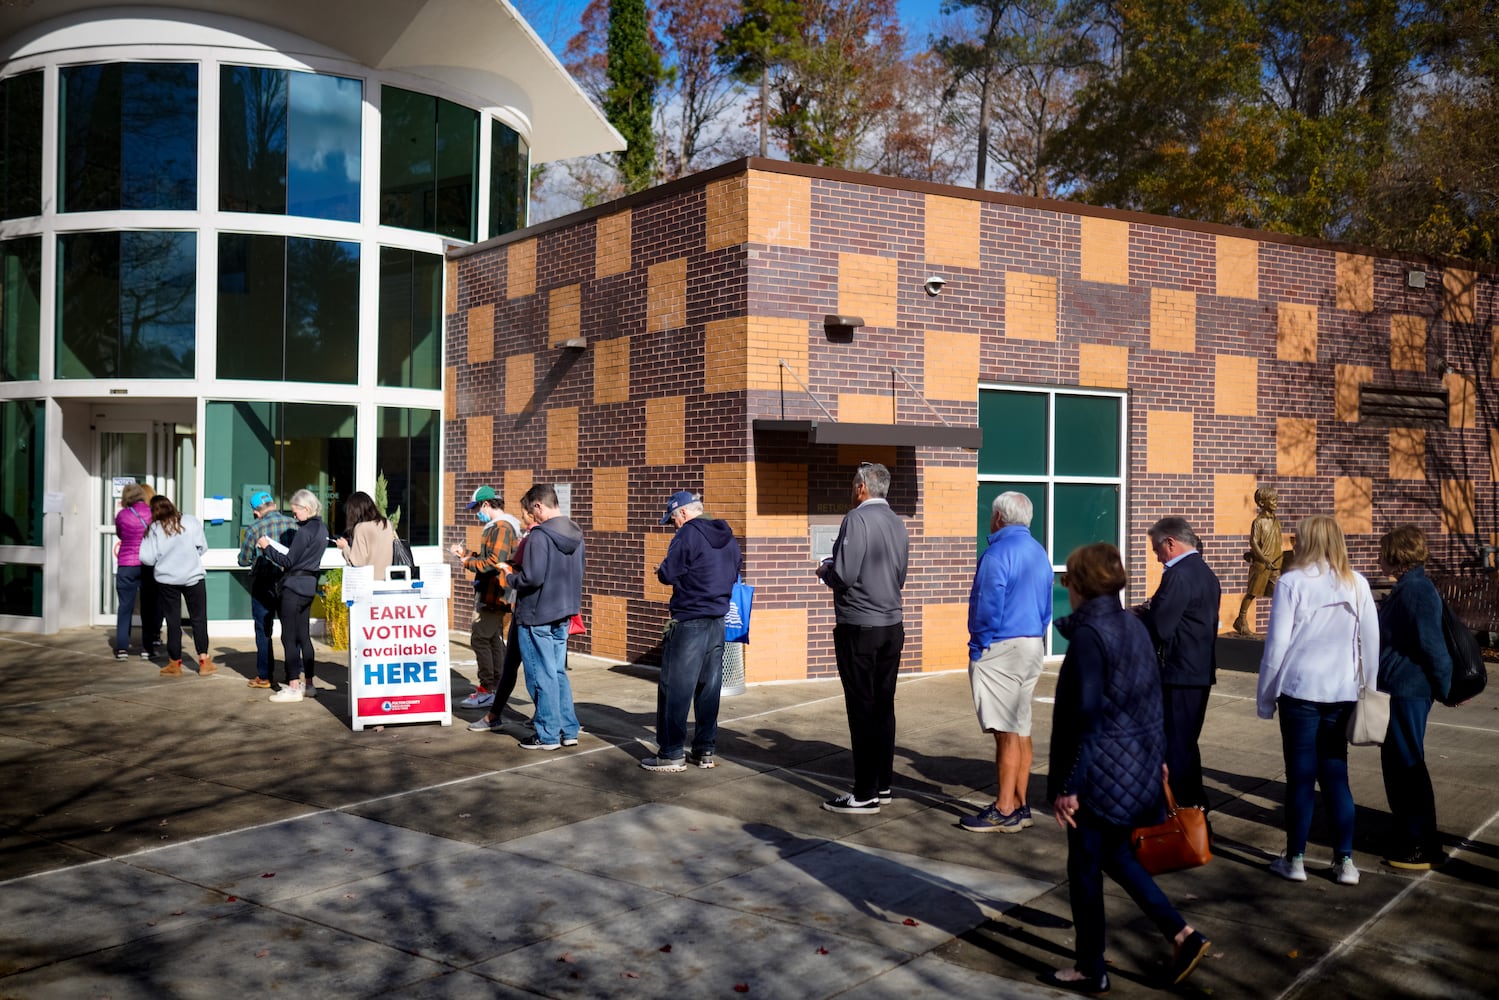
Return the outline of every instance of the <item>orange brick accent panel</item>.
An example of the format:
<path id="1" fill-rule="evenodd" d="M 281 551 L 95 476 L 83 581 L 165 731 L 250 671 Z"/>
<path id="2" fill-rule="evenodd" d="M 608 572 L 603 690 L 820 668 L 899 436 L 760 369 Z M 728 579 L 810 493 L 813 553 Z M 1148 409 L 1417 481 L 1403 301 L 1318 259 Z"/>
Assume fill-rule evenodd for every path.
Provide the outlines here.
<path id="1" fill-rule="evenodd" d="M 1231 631 L 1232 622 L 1236 619 L 1243 594 L 1225 591 L 1221 592 L 1217 632 Z M 1259 610 L 1267 608 L 1269 603 L 1268 599 L 1260 599 L 1251 611 L 1251 617 Z"/>
<path id="2" fill-rule="evenodd" d="M 457 366 L 446 366 L 444 372 L 444 405 L 443 410 L 445 419 L 456 419 L 458 415 L 457 398 Z"/>
<path id="3" fill-rule="evenodd" d="M 474 416 L 466 419 L 466 441 L 465 446 L 466 472 L 489 472 L 493 467 L 493 416 Z"/>
<path id="4" fill-rule="evenodd" d="M 592 644 L 591 649 L 593 655 L 618 660 L 628 659 L 627 643 L 628 599 L 622 596 L 601 595 L 595 594 L 592 598 L 592 611 L 589 623 Z"/>
<path id="5" fill-rule="evenodd" d="M 748 492 L 749 472 L 746 463 L 720 463 L 703 465 L 703 496 L 706 511 L 713 516 L 724 520 L 730 525 L 743 549 L 747 535 L 746 531 L 750 501 Z M 661 500 L 664 511 L 666 497 L 662 496 Z"/>
<path id="6" fill-rule="evenodd" d="M 1257 511 L 1252 495 L 1258 486 L 1255 476 L 1246 474 L 1221 474 L 1214 477 L 1214 533 L 1221 535 L 1247 535 Z"/>
<path id="7" fill-rule="evenodd" d="M 1488 432 L 1489 440 L 1490 464 L 1491 480 L 1499 481 L 1499 429 L 1490 428 Z"/>
<path id="8" fill-rule="evenodd" d="M 804 319 L 769 317 L 733 317 L 708 322 L 705 326 L 705 392 L 739 392 L 747 388 L 777 390 L 783 385 L 779 361 L 784 359 L 804 382 L 809 376 L 808 322 Z M 800 393 L 800 388 L 787 375 L 786 384 L 791 392 Z"/>
<path id="9" fill-rule="evenodd" d="M 513 299 L 533 294 L 536 290 L 536 240 L 530 239 L 509 245 L 506 249 L 507 265 L 507 275 L 506 298 Z"/>
<path id="10" fill-rule="evenodd" d="M 1278 306 L 1277 347 L 1278 360 L 1288 361 L 1315 362 L 1317 358 L 1318 332 L 1317 306 L 1297 303 L 1280 302 Z"/>
<path id="11" fill-rule="evenodd" d="M 748 242 L 788 247 L 809 248 L 811 239 L 811 178 L 751 171 L 749 175 L 749 201 Z"/>
<path id="12" fill-rule="evenodd" d="M 1118 284 L 1128 284 L 1129 224 L 1125 221 L 1083 217 L 1079 220 L 1081 232 L 1080 274 L 1081 280 Z"/>
<path id="13" fill-rule="evenodd" d="M 533 471 L 528 469 L 512 469 L 504 471 L 503 482 L 502 497 L 504 501 L 504 508 L 509 512 L 518 516 L 521 498 L 536 483 Z"/>
<path id="14" fill-rule="evenodd" d="M 505 357 L 505 393 L 504 412 L 509 413 L 520 413 L 530 406 L 535 389 L 534 364 L 534 354 L 519 354 Z"/>
<path id="15" fill-rule="evenodd" d="M 1368 477 L 1334 477 L 1334 515 L 1345 535 L 1372 533 L 1372 480 Z"/>
<path id="16" fill-rule="evenodd" d="M 1057 335 L 1057 279 L 1053 276 L 1007 271 L 1004 276 L 1005 338 L 1055 342 Z"/>
<path id="17" fill-rule="evenodd" d="M 1475 532 L 1475 488 L 1472 480 L 1441 480 L 1442 532 L 1469 535 Z"/>
<path id="18" fill-rule="evenodd" d="M 859 254 L 839 253 L 838 312 L 842 315 L 851 315 L 863 318 L 866 327 L 894 328 L 896 324 L 897 276 L 897 259 Z"/>
<path id="19" fill-rule="evenodd" d="M 494 356 L 494 304 L 485 304 L 469 309 L 467 319 L 467 358 L 470 365 L 492 360 Z"/>
<path id="20" fill-rule="evenodd" d="M 1426 433 L 1424 429 L 1410 428 L 1392 428 L 1389 433 L 1389 474 L 1392 479 L 1422 480 L 1426 479 Z"/>
<path id="21" fill-rule="evenodd" d="M 642 573 L 641 577 L 643 582 L 642 595 L 645 600 L 666 604 L 670 600 L 672 589 L 658 580 L 656 570 L 665 557 L 673 536 L 672 532 L 666 529 L 650 529 L 645 534 Z M 755 624 L 758 624 L 758 612 L 754 614 Z"/>
<path id="22" fill-rule="evenodd" d="M 746 174 L 710 183 L 705 189 L 706 215 L 706 246 L 709 251 L 743 244 L 749 241 L 748 221 L 749 217 L 748 198 L 749 178 Z"/>
<path id="23" fill-rule="evenodd" d="M 1191 474 L 1193 470 L 1194 442 L 1194 416 L 1192 412 L 1161 411 L 1146 411 L 1146 471 L 1155 474 Z"/>
<path id="24" fill-rule="evenodd" d="M 593 375 L 593 400 L 596 405 L 624 402 L 630 399 L 630 337 L 622 336 L 613 339 L 594 341 L 591 346 L 594 354 Z"/>
<path id="25" fill-rule="evenodd" d="M 806 538 L 808 534 L 808 466 L 803 464 L 759 462 L 747 466 L 748 525 L 745 534 L 749 538 Z M 759 609 L 753 613 L 758 626 Z"/>
<path id="26" fill-rule="evenodd" d="M 456 490 L 456 473 L 451 471 L 443 472 L 442 482 L 443 496 L 449 501 L 440 505 L 441 515 L 441 522 L 444 527 L 454 527 L 457 523 L 454 508 L 459 497 L 455 496 Z"/>
<path id="27" fill-rule="evenodd" d="M 1152 596 L 1159 587 L 1164 571 L 1163 565 L 1155 558 L 1154 553 L 1149 550 L 1147 542 L 1142 540 L 1146 552 L 1145 561 L 1145 582 L 1144 593 Z"/>
<path id="28" fill-rule="evenodd" d="M 920 505 L 924 518 L 924 532 L 929 537 L 973 537 L 975 519 L 974 500 L 977 487 L 976 474 L 972 468 L 926 465 L 922 471 L 922 496 Z"/>
<path id="29" fill-rule="evenodd" d="M 837 461 L 840 466 L 856 466 L 865 461 L 882 464 L 892 471 L 899 467 L 898 449 L 893 446 L 882 446 L 839 444 L 837 448 Z"/>
<path id="30" fill-rule="evenodd" d="M 1392 314 L 1390 319 L 1391 358 L 1390 363 L 1393 370 L 1426 371 L 1426 347 L 1427 327 L 1424 317 L 1407 314 Z"/>
<path id="31" fill-rule="evenodd" d="M 745 317 L 731 317 L 710 321 L 705 324 L 704 343 L 704 390 L 709 393 L 732 392 L 744 390 L 748 384 L 749 319 Z M 803 334 L 804 355 L 806 338 Z M 805 323 L 798 323 L 798 327 L 805 327 Z"/>
<path id="32" fill-rule="evenodd" d="M 1477 291 L 1476 286 L 1477 276 L 1474 271 L 1447 267 L 1442 273 L 1443 296 L 1442 317 L 1449 322 L 1472 323 L 1475 319 Z"/>
<path id="33" fill-rule="evenodd" d="M 1085 344 L 1079 344 L 1079 384 L 1083 386 L 1111 388 L 1128 388 L 1129 348 L 1124 346 Z"/>
<path id="34" fill-rule="evenodd" d="M 645 456 L 647 465 L 677 465 L 683 463 L 685 430 L 684 426 L 685 400 L 680 396 L 650 398 L 646 399 L 646 441 Z"/>
<path id="35" fill-rule="evenodd" d="M 629 471 L 628 467 L 600 467 L 592 469 L 593 509 L 592 529 L 596 531 L 622 532 L 630 530 L 628 519 L 628 503 Z"/>
<path id="36" fill-rule="evenodd" d="M 464 546 L 470 552 L 476 552 L 482 547 L 482 536 L 483 526 L 471 523 L 464 526 Z M 454 583 L 459 584 L 461 580 L 455 579 Z M 471 576 L 466 577 L 471 580 Z M 467 576 L 466 572 L 462 575 Z"/>
<path id="37" fill-rule="evenodd" d="M 921 660 L 917 665 L 922 672 L 931 672 L 966 669 L 969 655 L 967 643 L 969 637 L 967 621 L 969 604 L 965 603 L 925 604 L 919 610 L 923 635 Z"/>
<path id="38" fill-rule="evenodd" d="M 553 470 L 575 468 L 578 464 L 578 409 L 574 407 L 560 407 L 546 411 L 547 443 L 547 466 Z"/>
<path id="39" fill-rule="evenodd" d="M 1449 395 L 1449 426 L 1457 428 L 1471 428 L 1475 426 L 1476 412 L 1476 387 L 1474 378 L 1454 372 L 1449 372 L 1442 378 Z"/>
<path id="40" fill-rule="evenodd" d="M 1214 381 L 1215 405 L 1214 412 L 1220 415 L 1256 416 L 1258 412 L 1258 358 L 1227 355 L 1217 355 L 1215 359 L 1215 376 Z"/>
<path id="41" fill-rule="evenodd" d="M 627 272 L 632 268 L 631 242 L 632 212 L 627 210 L 598 218 L 596 226 L 595 277 L 604 277 Z"/>
<path id="42" fill-rule="evenodd" d="M 980 268 L 980 217 L 981 203 L 972 200 L 929 194 L 925 198 L 925 262 L 935 266 L 944 264 L 975 269 Z"/>
<path id="43" fill-rule="evenodd" d="M 1151 292 L 1150 342 L 1152 350 L 1191 353 L 1195 351 L 1196 299 L 1195 293 L 1173 289 L 1153 288 Z"/>
<path id="44" fill-rule="evenodd" d="M 1285 477 L 1311 477 L 1316 475 L 1317 435 L 1316 419 L 1304 418 L 1277 418 L 1276 465 L 1277 475 Z"/>
<path id="45" fill-rule="evenodd" d="M 808 615 L 805 609 L 785 609 L 762 607 L 757 604 L 752 617 L 752 642 L 744 647 L 746 681 L 751 682 L 806 679 L 808 636 Z"/>
<path id="46" fill-rule="evenodd" d="M 1258 272 L 1259 266 L 1258 252 L 1259 244 L 1255 240 L 1219 235 L 1216 239 L 1215 291 L 1219 296 L 1255 299 L 1259 296 Z"/>
<path id="47" fill-rule="evenodd" d="M 1491 378 L 1499 378 L 1499 324 L 1491 326 L 1490 336 L 1491 346 L 1491 355 L 1490 374 Z"/>
<path id="48" fill-rule="evenodd" d="M 581 320 L 581 285 L 576 283 L 552 289 L 549 294 L 548 343 L 554 347 L 566 340 L 580 336 Z"/>
<path id="49" fill-rule="evenodd" d="M 1340 364 L 1336 366 L 1335 383 L 1335 415 L 1337 420 L 1345 422 L 1355 422 L 1359 420 L 1360 409 L 1359 404 L 1361 385 L 1373 381 L 1373 369 L 1369 366 L 1346 365 Z"/>
<path id="50" fill-rule="evenodd" d="M 837 398 L 836 416 L 840 422 L 853 423 L 888 424 L 895 422 L 894 402 L 891 396 L 853 393 L 840 393 Z"/>
<path id="51" fill-rule="evenodd" d="M 686 285 L 687 263 L 685 257 L 650 266 L 648 270 L 647 309 L 647 331 L 654 332 L 679 328 L 686 324 Z"/>
<path id="52" fill-rule="evenodd" d="M 446 261 L 444 267 L 444 311 L 447 316 L 456 313 L 458 302 L 459 269 L 456 261 Z"/>
<path id="53" fill-rule="evenodd" d="M 937 331 L 925 332 L 923 368 L 925 380 L 925 394 L 928 399 L 972 401 L 975 396 L 979 371 L 980 335 Z"/>
<path id="54" fill-rule="evenodd" d="M 1374 259 L 1367 255 L 1338 252 L 1336 256 L 1335 285 L 1335 303 L 1337 309 L 1371 312 L 1374 307 Z"/>

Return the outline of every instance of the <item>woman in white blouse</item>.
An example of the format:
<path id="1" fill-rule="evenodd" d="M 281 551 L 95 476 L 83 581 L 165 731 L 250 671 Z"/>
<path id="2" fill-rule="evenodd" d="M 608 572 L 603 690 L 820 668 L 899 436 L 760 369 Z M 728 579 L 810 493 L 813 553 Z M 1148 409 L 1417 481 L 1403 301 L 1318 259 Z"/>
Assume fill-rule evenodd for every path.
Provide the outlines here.
<path id="1" fill-rule="evenodd" d="M 1360 662 L 1365 683 L 1375 684 L 1379 660 L 1379 628 L 1377 612 L 1367 580 L 1350 568 L 1344 535 L 1333 517 L 1311 516 L 1297 524 L 1292 568 L 1282 574 L 1275 588 L 1266 642 L 1259 670 L 1257 705 L 1259 718 L 1272 719 L 1278 707 L 1286 769 L 1285 796 L 1286 854 L 1271 863 L 1271 872 L 1291 881 L 1306 881 L 1303 857 L 1314 806 L 1314 785 L 1320 784 L 1333 837 L 1334 877 L 1339 884 L 1356 885 L 1360 876 L 1352 860 L 1354 805 L 1348 781 L 1346 729 L 1360 691 Z"/>

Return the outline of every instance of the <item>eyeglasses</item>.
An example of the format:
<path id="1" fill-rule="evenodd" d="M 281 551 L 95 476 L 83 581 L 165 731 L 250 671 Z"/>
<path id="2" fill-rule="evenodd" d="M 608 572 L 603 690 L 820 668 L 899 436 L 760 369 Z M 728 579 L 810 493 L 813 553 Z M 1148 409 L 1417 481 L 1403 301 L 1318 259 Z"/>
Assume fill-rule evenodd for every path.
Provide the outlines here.
<path id="1" fill-rule="evenodd" d="M 1062 587 L 1066 588 L 1070 588 L 1070 575 L 1064 572 L 1060 575 L 1059 582 Z"/>

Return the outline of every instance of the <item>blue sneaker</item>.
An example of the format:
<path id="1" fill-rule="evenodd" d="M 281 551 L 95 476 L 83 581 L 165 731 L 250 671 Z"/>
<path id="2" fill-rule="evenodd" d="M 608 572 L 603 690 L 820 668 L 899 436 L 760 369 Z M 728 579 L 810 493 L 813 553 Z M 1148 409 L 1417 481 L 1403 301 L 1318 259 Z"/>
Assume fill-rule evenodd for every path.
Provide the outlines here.
<path id="1" fill-rule="evenodd" d="M 1017 811 L 1020 817 L 1021 825 L 1022 828 L 1029 828 L 1034 825 L 1030 809 L 1028 804 L 1023 804 L 1018 807 Z"/>
<path id="2" fill-rule="evenodd" d="M 965 816 L 960 819 L 961 828 L 969 832 L 988 832 L 1019 833 L 1023 828 L 1022 811 L 1018 808 L 1013 812 L 1008 814 L 1000 812 L 995 804 L 991 803 L 974 816 Z"/>

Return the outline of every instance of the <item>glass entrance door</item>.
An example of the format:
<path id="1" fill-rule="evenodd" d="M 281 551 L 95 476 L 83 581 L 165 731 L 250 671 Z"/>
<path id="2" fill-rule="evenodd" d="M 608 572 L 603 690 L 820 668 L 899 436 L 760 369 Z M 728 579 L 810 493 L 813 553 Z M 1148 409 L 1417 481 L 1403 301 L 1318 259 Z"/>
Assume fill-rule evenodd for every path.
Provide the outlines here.
<path id="1" fill-rule="evenodd" d="M 156 442 L 150 421 L 98 421 L 95 426 L 98 501 L 96 508 L 99 513 L 95 528 L 96 566 L 93 615 L 95 624 L 110 624 L 116 619 L 117 600 L 114 583 L 116 538 L 115 516 L 120 510 L 120 496 L 125 485 L 135 482 L 156 486 Z"/>

